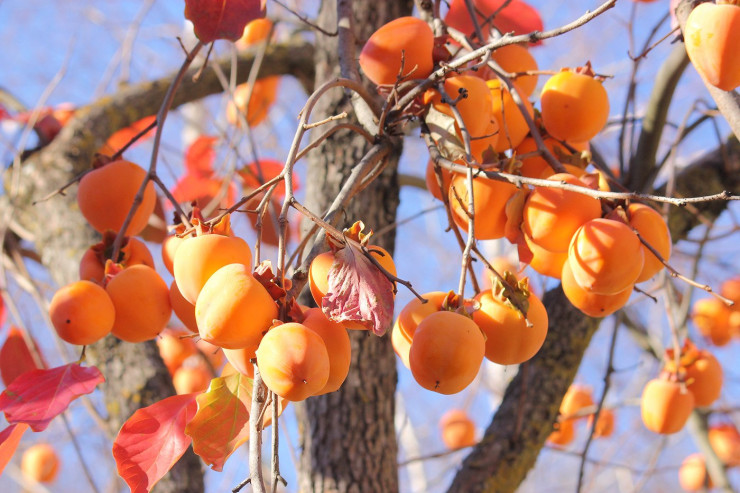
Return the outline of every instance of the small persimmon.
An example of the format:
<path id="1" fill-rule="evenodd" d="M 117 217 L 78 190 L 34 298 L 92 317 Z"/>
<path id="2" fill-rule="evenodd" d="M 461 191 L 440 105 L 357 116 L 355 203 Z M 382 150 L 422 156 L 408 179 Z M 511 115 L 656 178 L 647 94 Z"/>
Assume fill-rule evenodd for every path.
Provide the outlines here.
<path id="1" fill-rule="evenodd" d="M 173 385 L 178 395 L 187 394 L 197 392 L 202 392 L 208 389 L 212 376 L 209 370 L 204 364 L 194 366 L 183 366 L 177 369 L 173 375 Z"/>
<path id="2" fill-rule="evenodd" d="M 106 260 L 111 259 L 112 252 L 112 246 L 115 236 L 106 234 L 103 241 L 88 248 L 85 252 L 80 262 L 79 275 L 81 280 L 88 280 L 100 283 L 104 282 Z M 126 237 L 120 250 L 118 258 L 115 262 L 120 263 L 123 267 L 141 264 L 154 268 L 155 266 L 153 258 L 145 243 L 134 237 Z"/>
<path id="3" fill-rule="evenodd" d="M 59 459 L 54 449 L 50 444 L 44 443 L 38 443 L 28 448 L 23 454 L 21 461 L 21 470 L 24 477 L 32 481 L 39 483 L 51 483 L 56 479 L 59 467 Z"/>
<path id="4" fill-rule="evenodd" d="M 573 420 L 562 420 L 556 424 L 554 429 L 547 438 L 547 442 L 558 447 L 564 447 L 571 443 L 575 437 L 575 426 Z"/>
<path id="5" fill-rule="evenodd" d="M 187 337 L 185 333 L 168 330 L 162 333 L 156 341 L 159 351 L 161 357 L 171 375 L 190 357 L 196 355 L 198 351 L 195 344 L 191 338 Z"/>
<path id="6" fill-rule="evenodd" d="M 454 450 L 475 445 L 477 441 L 476 436 L 475 424 L 464 410 L 457 409 L 453 409 L 446 412 L 441 418 L 439 422 L 443 442 L 448 449 Z"/>
<path id="7" fill-rule="evenodd" d="M 615 419 L 614 412 L 608 408 L 602 408 L 599 414 L 599 417 L 594 426 L 594 414 L 589 415 L 588 422 L 588 426 L 593 428 L 593 438 L 609 438 L 613 433 L 615 425 Z"/>
<path id="8" fill-rule="evenodd" d="M 90 281 L 82 280 L 73 283 L 59 289 L 53 297 L 49 306 L 49 315 L 52 323 L 59 337 L 68 343 L 80 345 L 86 345 L 94 343 L 109 334 L 113 328 L 116 315 L 114 304 L 110 297 L 104 288 Z"/>
<path id="9" fill-rule="evenodd" d="M 233 99 L 229 101 L 226 111 L 226 115 L 228 122 L 238 128 L 241 127 L 241 119 L 238 114 L 242 113 L 249 127 L 257 126 L 267 118 L 270 109 L 276 99 L 280 80 L 280 76 L 270 76 L 255 81 L 253 88 L 247 83 L 240 84 L 235 89 L 233 95 Z"/>
<path id="10" fill-rule="evenodd" d="M 585 418 L 587 415 L 578 416 L 582 409 L 594 406 L 594 402 L 591 389 L 583 385 L 577 384 L 572 384 L 569 388 L 564 396 L 560 406 L 559 411 L 565 422 L 575 419 Z"/>
<path id="11" fill-rule="evenodd" d="M 740 465 L 740 433 L 734 425 L 730 423 L 720 423 L 709 427 L 708 436 L 711 445 L 718 458 L 725 464 L 732 467 Z"/>
<path id="12" fill-rule="evenodd" d="M 578 142 L 583 141 L 589 141 L 599 133 L 606 123 L 609 113 L 609 102 L 607 93 L 601 82 L 590 75 L 569 70 L 564 70 L 551 77 L 544 85 L 541 95 L 541 111 L 543 124 L 550 135 L 561 140 Z"/>
<path id="13" fill-rule="evenodd" d="M 718 346 L 724 346 L 732 339 L 731 320 L 732 311 L 725 303 L 716 298 L 704 298 L 696 301 L 692 308 L 691 318 L 694 324 L 702 335 L 710 340 L 713 345 Z"/>
<path id="14" fill-rule="evenodd" d="M 694 453 L 685 458 L 679 469 L 679 482 L 682 489 L 688 492 L 696 492 L 705 490 L 707 488 L 711 489 L 713 486 L 711 479 L 707 473 L 706 465 L 703 456 L 699 453 Z"/>
<path id="15" fill-rule="evenodd" d="M 643 391 L 641 399 L 641 414 L 644 425 L 653 432 L 663 434 L 671 434 L 680 431 L 687 421 L 694 408 L 694 397 L 692 393 L 685 389 L 681 383 L 663 378 L 657 378 L 648 382 Z"/>

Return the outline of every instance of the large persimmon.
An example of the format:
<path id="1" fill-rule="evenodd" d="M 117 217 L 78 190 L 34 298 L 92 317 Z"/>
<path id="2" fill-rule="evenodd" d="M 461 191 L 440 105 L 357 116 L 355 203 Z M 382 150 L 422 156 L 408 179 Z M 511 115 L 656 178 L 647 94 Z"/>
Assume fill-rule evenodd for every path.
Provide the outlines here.
<path id="1" fill-rule="evenodd" d="M 458 409 L 451 409 L 442 416 L 439 423 L 443 442 L 448 449 L 454 450 L 475 445 L 477 441 L 476 434 L 475 424 L 465 411 Z"/>
<path id="2" fill-rule="evenodd" d="M 609 316 L 626 305 L 630 298 L 634 288 L 633 284 L 629 286 L 624 290 L 614 294 L 604 295 L 591 292 L 580 286 L 576 281 L 574 277 L 568 261 L 566 260 L 561 271 L 561 285 L 564 293 L 571 303 L 585 314 L 591 317 L 599 318 Z"/>
<path id="3" fill-rule="evenodd" d="M 687 18 L 683 34 L 686 50 L 690 60 L 698 72 L 711 84 L 725 91 L 731 91 L 740 85 L 740 59 L 737 51 L 740 44 L 740 5 L 734 2 L 713 2 L 698 4 L 691 12 Z"/>
<path id="4" fill-rule="evenodd" d="M 609 102 L 607 93 L 601 82 L 591 75 L 569 70 L 564 70 L 551 77 L 543 87 L 541 95 L 541 111 L 543 123 L 548 133 L 557 139 L 576 142 L 589 141 L 599 133 L 606 123 L 609 115 Z"/>
<path id="5" fill-rule="evenodd" d="M 329 377 L 325 386 L 313 395 L 321 395 L 338 390 L 348 375 L 351 361 L 351 344 L 347 329 L 342 325 L 328 319 L 320 308 L 311 308 L 304 312 L 305 317 L 302 323 L 321 337 L 327 349 L 330 365 Z"/>

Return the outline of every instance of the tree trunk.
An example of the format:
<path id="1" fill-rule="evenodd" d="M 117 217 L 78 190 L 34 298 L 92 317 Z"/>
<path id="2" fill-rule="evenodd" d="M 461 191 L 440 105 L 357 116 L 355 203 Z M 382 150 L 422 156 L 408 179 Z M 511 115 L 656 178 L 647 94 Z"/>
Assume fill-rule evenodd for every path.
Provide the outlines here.
<path id="1" fill-rule="evenodd" d="M 394 395 L 397 377 L 395 356 L 388 336 L 378 337 L 365 331 L 350 331 L 352 346 L 352 363 L 349 376 L 339 391 L 323 396 L 309 398 L 298 410 L 301 447 L 300 490 L 316 492 L 392 492 L 398 490 L 397 447 L 394 424 Z M 349 174 L 370 146 L 362 137 L 353 132 L 339 131 L 309 156 L 307 204 L 312 211 L 325 211 Z M 344 212 L 344 226 L 361 219 L 367 228 L 376 229 L 394 222 L 399 199 L 396 167 L 401 148 L 399 140 L 387 167 L 380 177 L 350 203 Z M 409 15 L 412 5 L 409 1 L 384 0 L 370 3 L 354 2 L 354 31 L 358 49 L 376 28 L 398 16 Z M 338 38 L 317 34 L 315 57 L 316 71 L 316 86 L 339 76 Z M 312 120 L 317 121 L 344 111 L 353 114 L 348 96 L 336 88 L 322 98 L 315 109 Z M 337 1 L 329 0 L 322 3 L 318 24 L 331 32 L 337 24 Z M 385 235 L 376 243 L 393 252 L 394 235 Z"/>

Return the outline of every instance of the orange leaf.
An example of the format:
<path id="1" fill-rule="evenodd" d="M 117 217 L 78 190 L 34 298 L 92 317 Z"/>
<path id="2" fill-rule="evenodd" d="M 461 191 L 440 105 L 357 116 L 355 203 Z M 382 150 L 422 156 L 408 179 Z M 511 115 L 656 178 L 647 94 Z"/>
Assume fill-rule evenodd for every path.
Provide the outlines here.
<path id="1" fill-rule="evenodd" d="M 152 115 L 141 119 L 130 126 L 120 130 L 112 134 L 105 143 L 98 151 L 101 154 L 108 155 L 112 155 L 129 143 L 133 138 L 156 121 L 156 116 Z M 154 134 L 155 129 L 153 128 L 136 141 L 140 143 L 149 138 Z"/>
<path id="2" fill-rule="evenodd" d="M 218 137 L 202 135 L 195 139 L 186 151 L 185 160 L 185 166 L 187 174 L 205 178 L 210 177 L 213 173 L 212 167 L 215 156 L 214 144 L 218 141 Z"/>
<path id="3" fill-rule="evenodd" d="M 204 43 L 209 43 L 218 39 L 224 39 L 236 41 L 242 36 L 246 24 L 254 19 L 264 17 L 265 13 L 265 0 L 185 0 L 185 17 L 193 23 L 196 36 Z"/>
<path id="4" fill-rule="evenodd" d="M 198 207 L 202 209 L 206 207 L 216 196 L 220 194 L 223 186 L 223 179 L 214 177 L 210 178 L 192 174 L 186 172 L 178 181 L 172 191 L 174 198 L 180 203 L 189 203 L 195 201 Z M 220 202 L 220 206 L 227 207 L 234 201 L 236 190 L 234 184 L 230 183 L 224 197 Z"/>
<path id="5" fill-rule="evenodd" d="M 22 436 L 29 427 L 26 423 L 19 423 L 10 425 L 0 432 L 0 475 L 1 475 L 5 467 L 12 457 L 15 452 L 22 437 Z"/>
<path id="6" fill-rule="evenodd" d="M 20 330 L 15 327 L 11 327 L 7 338 L 0 351 L 0 377 L 7 388 L 18 376 L 24 373 L 38 368 L 30 350 Z"/>
<path id="7" fill-rule="evenodd" d="M 272 159 L 261 159 L 258 161 L 252 162 L 236 171 L 243 180 L 243 186 L 245 190 L 249 190 L 256 189 L 264 183 L 279 175 L 282 171 L 284 166 L 282 162 Z M 285 184 L 284 181 L 278 184 L 272 196 L 276 198 L 282 198 L 285 194 Z M 294 191 L 300 189 L 300 184 L 296 175 L 292 173 L 292 184 Z"/>

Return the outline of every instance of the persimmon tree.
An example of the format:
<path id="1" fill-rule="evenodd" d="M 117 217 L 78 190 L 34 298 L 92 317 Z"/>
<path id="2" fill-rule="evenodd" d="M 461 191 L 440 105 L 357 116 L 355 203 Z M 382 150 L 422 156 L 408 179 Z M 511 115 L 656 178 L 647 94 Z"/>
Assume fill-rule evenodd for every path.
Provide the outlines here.
<path id="1" fill-rule="evenodd" d="M 740 190 L 740 97 L 736 48 L 740 6 L 734 1 L 672 3 L 633 56 L 622 108 L 615 106 L 596 52 L 566 68 L 538 65 L 530 53 L 613 14 L 617 0 L 596 3 L 559 26 L 544 26 L 539 10 L 519 0 L 321 2 L 314 20 L 277 2 L 186 0 L 184 16 L 192 23 L 195 38 L 180 42 L 182 65 L 171 76 L 131 84 L 74 110 L 38 108 L 25 114 L 6 102 L 2 117 L 37 133 L 38 146 L 20 145 L 5 173 L 3 262 L 6 281 L 3 295 L 13 323 L 0 349 L 0 368 L 6 388 L 0 401 L 8 425 L 0 434 L 0 469 L 7 466 L 30 430 L 41 433 L 78 398 L 110 441 L 118 474 L 133 491 L 204 491 L 203 463 L 218 472 L 241 446 L 248 447 L 249 477 L 231 488 L 276 491 L 287 475 L 279 424 L 293 408 L 300 447 L 291 491 L 398 491 L 400 487 L 396 389 L 400 368 L 420 391 L 446 395 L 470 392 L 483 367 L 518 367 L 477 439 L 469 416 L 461 409 L 445 413 L 440 434 L 449 449 L 466 449 L 449 491 L 516 491 L 544 451 L 568 447 L 585 418 L 588 437 L 574 454 L 579 460 L 576 490 L 587 488 L 592 440 L 614 435 L 621 408 L 605 404 L 613 386 L 618 332 L 660 365 L 641 395 L 641 433 L 672 434 L 687 428 L 703 456 L 691 458 L 679 478 L 684 489 L 713 485 L 731 491 L 728 468 L 740 464 L 740 435 L 730 422 L 708 425 L 722 391 L 722 365 L 710 350 L 736 337 L 740 290 L 730 281 L 717 294 L 695 274 L 712 227 Z M 460 265 L 457 279 L 422 294 L 394 259 L 401 184 L 426 189 L 438 202 L 445 231 L 459 251 L 440 254 L 435 262 Z M 222 93 L 229 138 L 200 135 L 184 151 L 184 170 L 172 184 L 164 172 L 163 136 L 172 123 L 171 112 Z M 280 98 L 278 75 L 297 78 L 306 94 L 281 160 L 266 160 L 255 132 Z M 613 321 L 600 397 L 572 383 L 604 317 Z M 66 364 L 53 366 L 22 322 L 14 291 L 22 289 L 33 295 Z M 712 99 L 704 113 L 675 98 L 676 88 L 692 62 Z M 679 145 L 695 137 L 711 118 L 722 135 L 714 149 L 678 167 Z M 25 477 L 50 482 L 60 466 L 48 450 L 44 459 L 23 455 Z M 414 177 L 399 176 L 398 162 L 412 141 L 423 141 L 424 163 Z M 660 300 L 667 314 L 658 337 L 634 306 Z M 696 230 L 707 231 L 696 254 L 674 265 L 672 249 Z M 643 109 L 638 107 L 639 72 L 643 63 L 659 64 Z M 274 36 L 273 8 L 310 35 Z M 714 294 L 692 309 L 699 337 L 687 330 L 692 287 Z M 487 251 L 493 243 L 510 250 L 514 265 L 502 266 Z M 148 162 L 130 163 L 131 145 L 149 141 Z M 40 269 L 58 285 L 51 297 L 38 288 Z M 684 121 L 673 130 L 669 108 L 686 104 Z M 224 171 L 214 167 L 217 154 L 240 162 Z M 103 394 L 103 414 L 86 396 L 97 389 Z M 161 251 L 162 267 L 137 235 Z M 651 55 L 675 37 L 663 61 Z M 599 152 L 606 139 L 617 140 L 615 153 Z M 406 306 L 394 306 L 403 289 L 413 296 Z M 436 240 L 431 236 L 402 249 L 421 249 Z M 173 313 L 184 332 L 165 331 Z M 642 3 L 623 1 L 635 17 Z M 243 165 L 240 144 L 253 158 Z M 242 238 L 245 226 L 256 240 Z"/>

